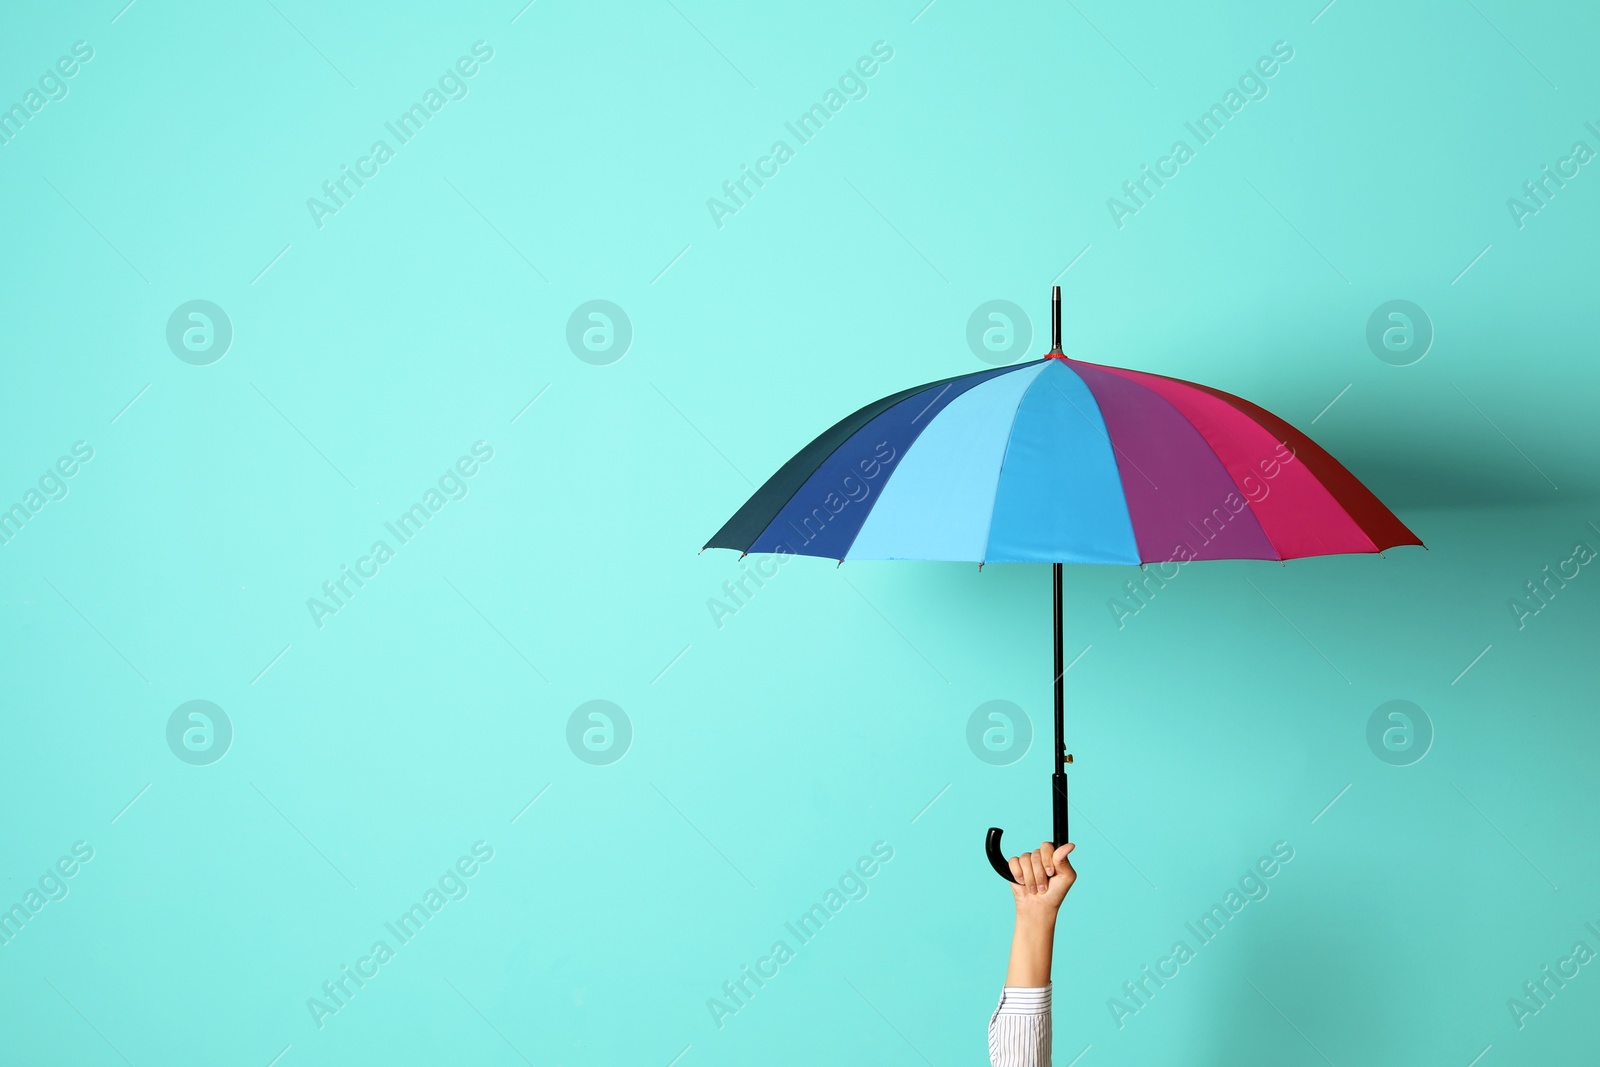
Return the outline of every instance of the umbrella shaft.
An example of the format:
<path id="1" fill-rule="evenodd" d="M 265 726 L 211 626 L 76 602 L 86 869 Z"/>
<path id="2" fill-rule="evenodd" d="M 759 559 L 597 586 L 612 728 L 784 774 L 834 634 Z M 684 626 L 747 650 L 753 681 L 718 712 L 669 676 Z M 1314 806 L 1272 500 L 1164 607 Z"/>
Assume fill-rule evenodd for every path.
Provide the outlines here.
<path id="1" fill-rule="evenodd" d="M 1053 566 L 1054 657 L 1055 664 L 1054 709 L 1055 771 L 1052 777 L 1053 844 L 1059 845 L 1070 840 L 1068 824 L 1068 789 L 1065 765 L 1068 758 L 1064 743 L 1064 659 L 1062 605 L 1062 564 L 1056 562 Z"/>
<path id="2" fill-rule="evenodd" d="M 1066 750 L 1064 744 L 1064 667 L 1062 597 L 1063 565 L 1056 562 L 1053 566 L 1054 665 L 1054 724 L 1055 746 L 1055 774 L 1065 774 Z"/>

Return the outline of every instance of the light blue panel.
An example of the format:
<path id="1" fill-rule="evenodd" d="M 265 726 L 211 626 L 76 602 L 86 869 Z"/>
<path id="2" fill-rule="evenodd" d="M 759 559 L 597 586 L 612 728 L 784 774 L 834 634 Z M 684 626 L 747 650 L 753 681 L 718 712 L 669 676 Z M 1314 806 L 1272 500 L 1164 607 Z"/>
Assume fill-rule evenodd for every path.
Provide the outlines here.
<path id="1" fill-rule="evenodd" d="M 1061 562 L 1138 564 L 1139 557 L 1116 458 L 1096 402 L 1086 384 L 1062 362 L 1053 359 L 1037 376 L 1018 406 L 995 497 L 987 556 L 989 562 Z"/>
<path id="2" fill-rule="evenodd" d="M 973 389 L 948 405 L 911 447 L 884 487 L 883 493 L 851 547 L 846 559 L 908 559 L 982 562 L 987 541 L 990 516 L 1007 442 L 1020 399 L 1049 363 L 1037 367 L 1001 376 Z"/>

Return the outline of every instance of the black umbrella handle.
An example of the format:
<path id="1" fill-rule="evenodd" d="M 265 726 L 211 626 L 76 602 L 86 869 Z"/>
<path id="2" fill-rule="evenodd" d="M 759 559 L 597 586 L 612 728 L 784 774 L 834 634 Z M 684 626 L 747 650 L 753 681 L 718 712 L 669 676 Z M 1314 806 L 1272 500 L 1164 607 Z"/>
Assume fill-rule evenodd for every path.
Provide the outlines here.
<path id="1" fill-rule="evenodd" d="M 1057 847 L 1070 841 L 1068 814 L 1068 780 L 1065 772 L 1059 772 L 1052 775 L 1052 801 L 1054 834 L 1053 842 Z"/>
<path id="2" fill-rule="evenodd" d="M 992 827 L 987 830 L 985 842 L 985 850 L 987 858 L 991 866 L 998 875 L 1008 881 L 1016 883 L 1016 879 L 1011 874 L 1008 862 L 1003 853 L 1001 842 L 1003 832 L 1002 828 Z"/>
<path id="3" fill-rule="evenodd" d="M 1065 773 L 1052 774 L 1052 804 L 1054 835 L 1052 843 L 1057 846 L 1070 841 L 1068 814 L 1068 779 Z M 1002 841 L 1003 829 L 991 826 L 987 831 L 985 841 L 985 852 L 990 865 L 998 875 L 1010 882 L 1016 882 L 1003 851 Z"/>

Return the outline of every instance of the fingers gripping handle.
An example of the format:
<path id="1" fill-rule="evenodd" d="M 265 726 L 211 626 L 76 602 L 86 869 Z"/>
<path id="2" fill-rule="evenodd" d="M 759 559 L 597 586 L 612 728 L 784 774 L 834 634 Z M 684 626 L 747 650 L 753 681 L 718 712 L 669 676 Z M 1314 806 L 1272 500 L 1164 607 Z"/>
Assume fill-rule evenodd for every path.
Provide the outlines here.
<path id="1" fill-rule="evenodd" d="M 1068 792 L 1067 775 L 1063 773 L 1052 774 L 1052 806 L 1054 837 L 1052 842 L 1058 846 L 1070 840 L 1068 816 Z M 997 874 L 1008 881 L 1015 883 L 1002 847 L 1003 829 L 991 826 L 987 831 L 985 841 L 985 854 L 991 866 Z"/>

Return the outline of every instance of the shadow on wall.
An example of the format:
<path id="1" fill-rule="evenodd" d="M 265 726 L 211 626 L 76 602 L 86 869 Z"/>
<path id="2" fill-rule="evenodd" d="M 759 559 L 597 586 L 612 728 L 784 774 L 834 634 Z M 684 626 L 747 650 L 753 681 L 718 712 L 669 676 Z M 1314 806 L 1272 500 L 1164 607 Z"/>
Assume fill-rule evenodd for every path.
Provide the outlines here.
<path id="1" fill-rule="evenodd" d="M 1394 511 L 1537 507 L 1597 495 L 1595 485 L 1566 483 L 1558 491 L 1536 470 L 1513 455 L 1510 460 L 1516 465 L 1478 463 L 1456 451 L 1441 448 L 1438 453 L 1377 451 L 1371 445 L 1339 448 L 1335 457 Z"/>

